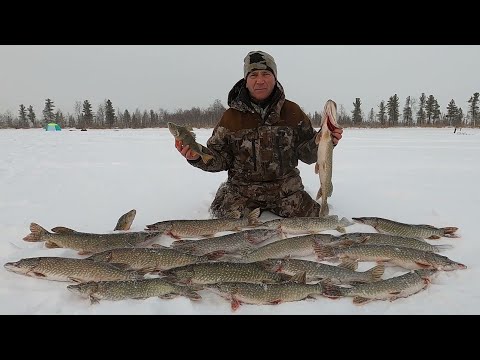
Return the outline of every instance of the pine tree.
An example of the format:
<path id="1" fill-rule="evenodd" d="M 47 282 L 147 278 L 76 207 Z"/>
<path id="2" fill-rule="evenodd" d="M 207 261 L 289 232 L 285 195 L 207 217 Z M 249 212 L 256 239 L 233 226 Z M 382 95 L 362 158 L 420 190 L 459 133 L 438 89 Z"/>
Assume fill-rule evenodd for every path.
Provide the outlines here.
<path id="1" fill-rule="evenodd" d="M 377 116 L 382 127 L 384 127 L 386 123 L 386 113 L 385 102 L 383 101 L 382 100 L 379 106 L 379 112 L 377 115 Z"/>
<path id="2" fill-rule="evenodd" d="M 396 126 L 398 125 L 399 113 L 399 99 L 396 93 L 395 95 L 390 97 L 388 102 L 387 105 L 388 117 L 388 121 L 390 126 Z"/>
<path id="3" fill-rule="evenodd" d="M 452 99 L 449 103 L 447 107 L 447 118 L 449 123 L 448 125 L 457 127 L 460 125 L 456 122 L 458 121 L 458 116 L 459 110 L 455 103 L 456 102 Z"/>
<path id="4" fill-rule="evenodd" d="M 368 120 L 368 121 L 371 126 L 375 121 L 375 115 L 374 110 L 372 107 L 369 113 Z"/>
<path id="5" fill-rule="evenodd" d="M 29 128 L 29 124 L 27 118 L 27 112 L 25 107 L 22 103 L 20 106 L 19 113 L 19 127 L 22 128 Z"/>
<path id="6" fill-rule="evenodd" d="M 416 115 L 417 115 L 417 125 L 421 126 L 425 124 L 426 120 L 425 106 L 426 104 L 426 97 L 424 93 L 422 93 L 419 99 L 419 109 Z"/>
<path id="7" fill-rule="evenodd" d="M 476 128 L 477 121 L 479 114 L 479 96 L 480 94 L 477 92 L 473 94 L 473 95 L 468 101 L 469 104 L 470 102 L 470 106 L 468 112 L 471 116 L 472 122 L 472 126 Z"/>
<path id="8" fill-rule="evenodd" d="M 92 126 L 93 120 L 92 106 L 88 100 L 85 100 L 83 103 L 83 116 L 84 128 Z"/>
<path id="9" fill-rule="evenodd" d="M 50 99 L 46 99 L 45 102 L 45 106 L 43 112 L 42 111 L 43 117 L 43 122 L 44 122 L 43 126 L 44 126 L 49 123 L 54 121 L 55 117 L 54 111 L 53 110 L 55 106 L 52 100 Z"/>
<path id="10" fill-rule="evenodd" d="M 403 110 L 403 121 L 405 126 L 409 127 L 413 126 L 413 116 L 412 109 L 411 98 L 409 95 L 406 99 L 405 106 Z"/>
<path id="11" fill-rule="evenodd" d="M 105 121 L 108 128 L 113 128 L 115 125 L 116 120 L 115 113 L 112 103 L 109 98 L 106 102 L 105 107 Z"/>
<path id="12" fill-rule="evenodd" d="M 353 102 L 354 108 L 354 109 L 352 112 L 352 119 L 353 125 L 357 126 L 361 124 L 363 119 L 362 120 L 361 102 L 360 98 L 356 98 L 356 100 L 354 104 Z"/>
<path id="13" fill-rule="evenodd" d="M 427 120 L 427 124 L 429 125 L 433 123 L 432 119 L 433 120 L 435 112 L 435 99 L 433 95 L 429 95 L 428 99 L 426 101 L 425 105 L 425 109 Z"/>
<path id="14" fill-rule="evenodd" d="M 33 109 L 33 107 L 31 104 L 28 108 L 28 114 L 27 116 L 31 124 L 31 126 L 36 127 L 36 115 Z"/>

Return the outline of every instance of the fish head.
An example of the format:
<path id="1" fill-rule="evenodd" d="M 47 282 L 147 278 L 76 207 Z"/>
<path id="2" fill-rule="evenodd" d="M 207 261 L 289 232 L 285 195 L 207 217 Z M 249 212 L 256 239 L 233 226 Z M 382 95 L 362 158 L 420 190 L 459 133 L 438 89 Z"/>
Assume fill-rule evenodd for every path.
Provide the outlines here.
<path id="1" fill-rule="evenodd" d="M 377 219 L 373 217 L 352 217 L 352 220 L 358 223 L 369 225 L 375 227 L 377 223 Z"/>
<path id="2" fill-rule="evenodd" d="M 458 262 L 450 261 L 449 263 L 442 266 L 441 265 L 441 269 L 445 271 L 449 271 L 458 270 L 467 269 L 467 266 Z"/>
<path id="3" fill-rule="evenodd" d="M 9 262 L 4 265 L 5 269 L 12 272 L 20 274 L 26 275 L 34 269 L 39 264 L 40 260 L 40 258 L 27 258 L 14 262 Z"/>
<path id="4" fill-rule="evenodd" d="M 167 125 L 170 132 L 175 138 L 178 138 L 180 134 L 179 127 L 175 124 L 171 122 L 168 122 Z"/>
<path id="5" fill-rule="evenodd" d="M 133 209 L 128 212 L 120 217 L 115 228 L 115 230 L 130 230 L 130 228 L 133 222 L 136 215 L 136 211 L 137 210 Z"/>
<path id="6" fill-rule="evenodd" d="M 98 291 L 98 283 L 94 282 L 84 282 L 86 283 L 82 283 L 73 285 L 68 285 L 66 289 L 70 291 L 84 297 L 88 297 L 92 294 Z"/>

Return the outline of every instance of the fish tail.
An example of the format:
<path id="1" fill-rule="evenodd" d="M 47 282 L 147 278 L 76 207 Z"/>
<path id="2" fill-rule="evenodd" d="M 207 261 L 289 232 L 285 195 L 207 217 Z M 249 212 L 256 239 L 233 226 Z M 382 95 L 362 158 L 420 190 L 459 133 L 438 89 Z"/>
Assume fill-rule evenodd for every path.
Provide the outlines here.
<path id="1" fill-rule="evenodd" d="M 385 269 L 385 265 L 381 264 L 374 267 L 367 271 L 365 272 L 371 277 L 371 281 L 373 282 L 376 281 L 381 280 L 381 278 L 384 273 Z"/>
<path id="2" fill-rule="evenodd" d="M 440 229 L 443 230 L 444 234 L 445 237 L 452 238 L 458 238 L 459 236 L 455 234 L 454 234 L 458 229 L 458 227 L 444 227 Z"/>
<path id="3" fill-rule="evenodd" d="M 42 241 L 43 236 L 49 233 L 48 232 L 48 231 L 39 225 L 35 223 L 31 223 L 30 225 L 30 229 L 31 233 L 23 238 L 24 241 L 33 242 L 37 242 Z"/>
<path id="4" fill-rule="evenodd" d="M 324 217 L 329 215 L 329 209 L 327 201 L 327 197 L 323 197 L 322 200 L 320 213 L 320 217 Z"/>

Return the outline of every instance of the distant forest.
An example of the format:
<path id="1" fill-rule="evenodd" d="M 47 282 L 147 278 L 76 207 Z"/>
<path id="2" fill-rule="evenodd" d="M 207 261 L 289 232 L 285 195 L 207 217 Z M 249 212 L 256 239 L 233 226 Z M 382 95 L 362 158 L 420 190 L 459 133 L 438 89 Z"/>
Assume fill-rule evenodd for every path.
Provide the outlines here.
<path id="1" fill-rule="evenodd" d="M 92 111 L 92 106 L 89 100 L 77 101 L 74 107 L 74 114 L 66 113 L 55 109 L 54 101 L 46 98 L 44 107 L 40 115 L 31 105 L 20 104 L 17 115 L 9 112 L 0 115 L 0 128 L 43 128 L 47 123 L 54 122 L 65 128 L 89 129 L 132 128 L 149 128 L 166 127 L 167 122 L 198 128 L 213 128 L 220 119 L 226 108 L 217 98 L 206 110 L 196 107 L 187 110 L 178 110 L 171 112 L 162 109 L 136 110 L 132 112 L 126 109 L 116 108 L 109 99 L 99 106 L 96 112 Z M 400 101 L 396 93 L 386 101 L 381 101 L 376 112 L 373 107 L 365 114 L 360 97 L 356 98 L 351 111 L 347 111 L 343 105 L 339 104 L 338 111 L 338 123 L 343 127 L 445 127 L 449 126 L 460 127 L 479 127 L 479 93 L 475 92 L 468 101 L 468 108 L 464 110 L 456 105 L 453 99 L 448 103 L 443 112 L 440 105 L 433 95 L 426 96 L 423 92 L 418 99 L 409 96 L 405 99 L 404 106 L 400 109 Z M 310 118 L 314 127 L 320 127 L 321 117 L 321 112 L 307 113 Z"/>

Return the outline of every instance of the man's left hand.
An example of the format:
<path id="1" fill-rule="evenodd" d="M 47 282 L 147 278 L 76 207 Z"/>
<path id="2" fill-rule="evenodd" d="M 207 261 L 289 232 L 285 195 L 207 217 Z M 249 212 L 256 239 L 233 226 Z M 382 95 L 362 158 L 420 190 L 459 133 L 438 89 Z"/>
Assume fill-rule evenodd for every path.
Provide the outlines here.
<path id="1" fill-rule="evenodd" d="M 331 133 L 334 146 L 336 146 L 341 139 L 342 139 L 343 129 L 339 128 L 335 128 Z"/>

